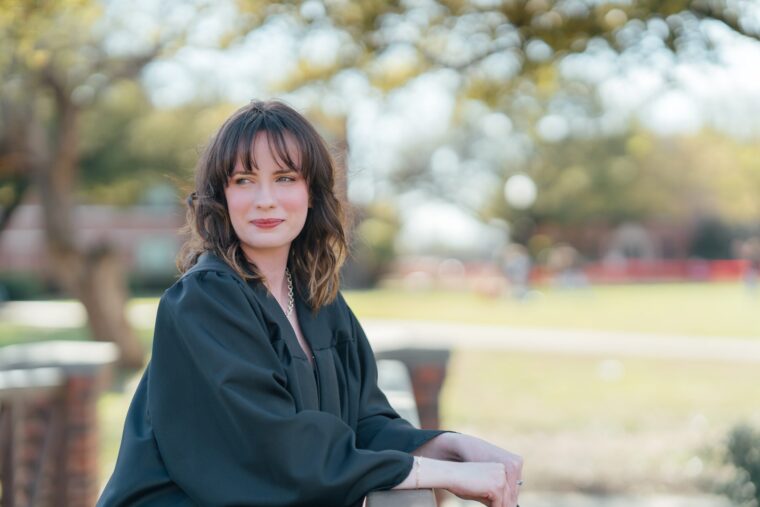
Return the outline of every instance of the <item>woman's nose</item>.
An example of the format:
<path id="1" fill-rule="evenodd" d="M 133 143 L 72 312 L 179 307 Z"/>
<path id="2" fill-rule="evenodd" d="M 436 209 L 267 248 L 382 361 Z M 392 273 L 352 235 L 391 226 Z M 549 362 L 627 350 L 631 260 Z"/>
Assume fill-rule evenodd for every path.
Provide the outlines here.
<path id="1" fill-rule="evenodd" d="M 274 193 L 274 190 L 271 185 L 267 184 L 260 184 L 255 191 L 254 202 L 257 207 L 262 208 L 270 208 L 276 205 L 276 201 Z"/>

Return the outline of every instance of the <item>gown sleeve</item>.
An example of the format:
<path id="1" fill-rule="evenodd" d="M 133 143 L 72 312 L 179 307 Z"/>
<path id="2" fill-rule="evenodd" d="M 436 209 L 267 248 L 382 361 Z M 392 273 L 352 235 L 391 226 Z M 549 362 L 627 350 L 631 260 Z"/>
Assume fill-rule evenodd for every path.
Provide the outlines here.
<path id="1" fill-rule="evenodd" d="M 395 450 L 373 451 L 356 447 L 354 430 L 335 415 L 313 410 L 296 411 L 294 399 L 285 386 L 287 379 L 257 308 L 246 298 L 241 281 L 226 272 L 201 271 L 186 276 L 165 293 L 158 310 L 148 386 L 148 411 L 159 451 L 171 478 L 195 503 L 205 506 L 257 505 L 261 507 L 323 505 L 337 506 L 352 505 L 372 490 L 389 489 L 401 482 L 411 470 L 413 459 L 409 454 Z"/>
<path id="2" fill-rule="evenodd" d="M 379 451 L 391 449 L 410 453 L 431 439 L 443 433 L 452 432 L 447 430 L 425 430 L 416 428 L 410 423 L 399 415 L 390 405 L 387 398 L 377 385 L 378 374 L 376 362 L 371 346 L 358 320 L 349 308 L 349 316 L 359 352 L 363 376 L 360 400 L 359 418 L 356 430 L 358 447 L 375 451 Z"/>

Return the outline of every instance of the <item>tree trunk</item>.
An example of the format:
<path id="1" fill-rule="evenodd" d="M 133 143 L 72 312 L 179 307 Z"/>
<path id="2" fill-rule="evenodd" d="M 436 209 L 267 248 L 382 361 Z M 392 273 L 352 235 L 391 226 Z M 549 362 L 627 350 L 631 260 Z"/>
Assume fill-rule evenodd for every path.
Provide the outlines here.
<path id="1" fill-rule="evenodd" d="M 11 197 L 10 202 L 6 205 L 4 209 L 0 210 L 0 235 L 7 228 L 14 214 L 18 207 L 23 201 L 30 183 L 28 178 L 23 175 L 13 175 L 11 178 L 10 189 Z"/>
<path id="2" fill-rule="evenodd" d="M 22 202 L 30 185 L 31 176 L 25 163 L 27 158 L 24 151 L 27 139 L 25 126 L 26 118 L 18 106 L 0 97 L 0 118 L 4 119 L 5 126 L 0 132 L 0 179 L 5 183 L 10 182 L 10 198 L 0 211 L 0 235 L 7 228 L 15 211 Z"/>
<path id="3" fill-rule="evenodd" d="M 94 340 L 101 341 L 109 341 L 116 344 L 120 352 L 120 364 L 125 367 L 138 369 L 144 365 L 144 351 L 141 343 L 126 318 L 125 310 L 128 299 L 128 294 L 120 256 L 110 245 L 104 244 L 97 245 L 84 249 L 80 248 L 67 251 L 50 242 L 50 273 L 55 282 L 71 295 L 82 302 L 87 314 L 89 329 Z"/>
<path id="4" fill-rule="evenodd" d="M 92 336 L 95 340 L 115 342 L 121 353 L 120 364 L 126 367 L 139 368 L 144 364 L 143 347 L 127 320 L 124 312 L 128 296 L 119 256 L 111 247 L 102 244 L 83 248 L 77 240 L 75 233 L 73 198 L 78 164 L 78 111 L 68 98 L 60 95 L 56 97 L 58 117 L 55 122 L 55 148 L 51 150 L 47 135 L 37 115 L 32 115 L 29 134 L 30 152 L 35 157 L 31 164 L 39 191 L 44 220 L 46 242 L 50 261 L 49 272 L 54 281 L 65 291 L 82 302 L 86 310 Z"/>

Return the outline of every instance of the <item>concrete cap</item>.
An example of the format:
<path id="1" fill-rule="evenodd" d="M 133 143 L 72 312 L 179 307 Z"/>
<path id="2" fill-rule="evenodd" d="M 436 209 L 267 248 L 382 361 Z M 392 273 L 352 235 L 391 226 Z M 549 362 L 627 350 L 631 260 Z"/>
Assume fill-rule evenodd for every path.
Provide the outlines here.
<path id="1" fill-rule="evenodd" d="M 101 367 L 115 362 L 119 356 L 118 349 L 114 343 L 83 341 L 49 341 L 24 344 L 15 344 L 0 348 L 0 370 L 42 367 L 59 367 L 67 373 L 88 373 Z"/>
<path id="2" fill-rule="evenodd" d="M 0 370 L 0 398 L 18 393 L 23 394 L 27 389 L 31 389 L 37 392 L 41 389 L 61 387 L 64 381 L 64 376 L 63 372 L 60 368 L 47 367 L 43 368 L 16 369 L 10 370 Z"/>

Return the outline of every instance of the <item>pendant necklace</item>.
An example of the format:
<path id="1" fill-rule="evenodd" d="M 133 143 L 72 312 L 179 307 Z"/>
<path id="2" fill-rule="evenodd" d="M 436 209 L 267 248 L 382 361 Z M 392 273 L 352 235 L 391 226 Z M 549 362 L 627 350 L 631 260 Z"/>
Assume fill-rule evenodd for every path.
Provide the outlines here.
<path id="1" fill-rule="evenodd" d="M 289 270 L 286 266 L 285 273 L 287 281 L 288 293 L 288 307 L 285 315 L 289 318 L 293 311 L 294 305 L 294 301 L 293 284 L 291 275 Z"/>

